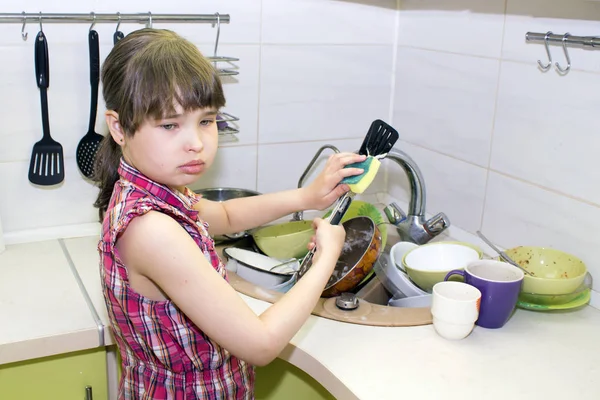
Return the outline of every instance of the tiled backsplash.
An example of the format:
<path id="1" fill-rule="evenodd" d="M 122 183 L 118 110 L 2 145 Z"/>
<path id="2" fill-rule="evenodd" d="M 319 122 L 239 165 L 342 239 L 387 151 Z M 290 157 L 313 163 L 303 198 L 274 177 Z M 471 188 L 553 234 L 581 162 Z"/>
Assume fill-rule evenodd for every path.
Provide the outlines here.
<path id="1" fill-rule="evenodd" d="M 393 107 L 393 124 L 401 132 L 402 146 L 422 168 L 427 183 L 428 213 L 446 212 L 454 225 L 472 232 L 480 229 L 500 246 L 534 245 L 549 246 L 573 253 L 585 261 L 596 280 L 595 288 L 599 291 L 600 265 L 596 252 L 600 244 L 600 234 L 595 231 L 600 224 L 600 175 L 595 173 L 600 140 L 597 107 L 600 90 L 600 52 L 569 47 L 572 69 L 568 75 L 561 76 L 553 69 L 543 74 L 537 67 L 537 59 L 546 60 L 543 43 L 526 43 L 524 33 L 552 31 L 556 34 L 600 35 L 600 3 L 581 0 L 568 1 L 560 0 L 404 0 L 399 15 L 398 40 Z M 390 168 L 388 189 L 391 196 L 407 199 L 407 187 L 401 171 Z M 561 46 L 551 46 L 553 60 L 566 65 Z"/>
<path id="2" fill-rule="evenodd" d="M 239 57 L 239 76 L 224 78 L 228 112 L 240 117 L 238 141 L 223 143 L 214 168 L 193 187 L 234 186 L 266 192 L 293 188 L 313 155 L 323 144 L 330 143 L 345 151 L 356 150 L 370 122 L 378 117 L 392 122 L 402 135 L 398 146 L 418 162 L 427 183 L 428 213 L 446 212 L 454 225 L 472 233 L 480 228 L 503 248 L 523 244 L 547 245 L 569 251 L 584 259 L 595 276 L 600 277 L 600 265 L 594 257 L 600 238 L 593 230 L 600 221 L 600 175 L 593 173 L 600 140 L 595 131 L 597 95 L 600 90 L 600 51 L 570 49 L 572 71 L 564 78 L 553 70 L 542 74 L 535 61 L 545 57 L 544 45 L 525 43 L 526 31 L 600 35 L 600 3 L 581 0 L 375 0 L 246 0 L 166 2 L 66 1 L 52 5 L 38 0 L 29 0 L 3 12 L 79 12 L 230 13 L 232 23 L 222 26 L 219 54 Z M 70 233 L 97 220 L 92 204 L 97 190 L 80 176 L 73 159 L 76 145 L 87 129 L 89 106 L 87 24 L 70 25 L 48 24 L 43 27 L 49 42 L 51 84 L 49 92 L 51 132 L 64 148 L 67 159 L 66 181 L 58 188 L 35 188 L 26 180 L 31 147 L 41 136 L 39 97 L 33 73 L 33 41 L 38 25 L 28 22 L 29 41 L 21 41 L 19 24 L 0 24 L 0 108 L 5 123 L 0 131 L 0 213 L 7 242 L 21 240 L 37 229 L 67 226 Z M 408 184 L 401 169 L 388 162 L 369 192 L 389 192 L 392 197 L 407 199 Z M 212 55 L 216 30 L 208 24 L 153 24 L 174 30 L 195 42 L 206 55 Z M 103 60 L 112 47 L 113 24 L 97 24 Z M 101 98 L 96 131 L 106 132 Z M 561 47 L 552 45 L 554 60 L 564 63 Z M 121 24 L 126 34 L 141 25 Z M 308 180 L 331 153 L 326 151 Z"/>

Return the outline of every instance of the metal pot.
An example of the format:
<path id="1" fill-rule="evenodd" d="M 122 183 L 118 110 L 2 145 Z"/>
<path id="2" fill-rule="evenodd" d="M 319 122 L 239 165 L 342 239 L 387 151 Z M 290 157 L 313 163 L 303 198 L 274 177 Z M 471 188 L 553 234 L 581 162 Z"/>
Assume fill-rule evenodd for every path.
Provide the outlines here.
<path id="1" fill-rule="evenodd" d="M 208 200 L 221 202 L 231 199 L 249 197 L 259 195 L 262 193 L 248 189 L 234 188 L 220 187 L 218 188 L 210 188 L 194 190 L 195 194 L 200 194 L 204 198 Z M 241 232 L 214 236 L 213 238 L 216 242 L 220 242 L 239 239 L 250 235 L 246 230 Z"/>
<path id="2" fill-rule="evenodd" d="M 332 297 L 351 290 L 355 288 L 372 269 L 380 253 L 382 238 L 380 231 L 377 226 L 371 218 L 364 216 L 360 216 L 346 221 L 342 224 L 346 232 L 346 238 L 342 252 L 335 267 L 334 271 L 320 297 Z"/>

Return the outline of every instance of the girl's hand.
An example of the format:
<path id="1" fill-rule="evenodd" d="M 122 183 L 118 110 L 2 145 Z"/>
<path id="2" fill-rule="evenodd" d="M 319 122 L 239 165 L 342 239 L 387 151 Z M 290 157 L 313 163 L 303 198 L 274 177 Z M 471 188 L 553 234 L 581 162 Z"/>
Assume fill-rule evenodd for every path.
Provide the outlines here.
<path id="1" fill-rule="evenodd" d="M 313 209 L 322 210 L 328 207 L 341 196 L 349 190 L 348 184 L 339 184 L 343 178 L 356 175 L 363 173 L 363 169 L 357 168 L 343 168 L 349 164 L 364 161 L 366 156 L 353 153 L 339 153 L 330 156 L 324 169 L 312 183 L 304 188 L 306 199 L 306 209 Z"/>
<path id="2" fill-rule="evenodd" d="M 317 246 L 317 250 L 314 256 L 313 262 L 315 261 L 324 254 L 336 261 L 341 253 L 345 240 L 346 234 L 342 225 L 332 225 L 327 221 L 320 218 L 315 218 L 312 225 L 316 232 L 308 245 L 309 250 Z M 332 270 L 336 263 L 332 261 L 331 266 Z"/>

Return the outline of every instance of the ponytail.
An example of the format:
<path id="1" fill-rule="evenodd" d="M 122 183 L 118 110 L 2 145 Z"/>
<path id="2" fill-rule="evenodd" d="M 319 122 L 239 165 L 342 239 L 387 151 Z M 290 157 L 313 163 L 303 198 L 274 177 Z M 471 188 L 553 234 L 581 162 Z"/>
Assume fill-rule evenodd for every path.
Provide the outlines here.
<path id="1" fill-rule="evenodd" d="M 99 217 L 101 223 L 110 201 L 115 184 L 119 179 L 118 169 L 122 152 L 120 147 L 115 141 L 109 132 L 102 141 L 96 155 L 93 180 L 100 189 L 98 196 L 94 204 L 99 210 Z"/>

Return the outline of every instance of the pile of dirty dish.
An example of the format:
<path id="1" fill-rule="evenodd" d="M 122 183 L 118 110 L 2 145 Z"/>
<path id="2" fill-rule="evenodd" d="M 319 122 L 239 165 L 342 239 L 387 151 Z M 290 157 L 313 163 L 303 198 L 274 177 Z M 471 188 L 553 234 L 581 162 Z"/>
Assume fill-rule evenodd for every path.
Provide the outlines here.
<path id="1" fill-rule="evenodd" d="M 297 282 L 300 263 L 308 251 L 307 245 L 314 234 L 311 220 L 300 220 L 281 223 L 263 227 L 250 232 L 252 244 L 243 249 L 237 243 L 225 248 L 223 252 L 227 260 L 226 268 L 247 281 L 264 288 L 286 293 Z M 333 272 L 322 293 L 322 297 L 332 297 L 360 287 L 372 277 L 375 263 L 386 243 L 387 237 L 387 227 L 379 210 L 373 205 L 364 201 L 354 200 L 341 221 L 346 233 L 346 239 L 342 252 Z"/>
<path id="2" fill-rule="evenodd" d="M 377 277 L 392 296 L 389 302 L 389 306 L 404 307 L 431 307 L 433 286 L 440 282 L 447 281 L 469 282 L 469 272 L 464 272 L 467 267 L 485 258 L 481 249 L 471 243 L 443 241 L 419 245 L 409 242 L 397 241 L 386 248 L 375 265 L 374 269 Z M 505 254 L 523 269 L 524 275 L 518 294 L 516 306 L 524 309 L 544 311 L 575 309 L 589 303 L 591 293 L 592 279 L 583 261 L 573 255 L 556 249 L 530 246 L 520 246 L 506 250 Z"/>

